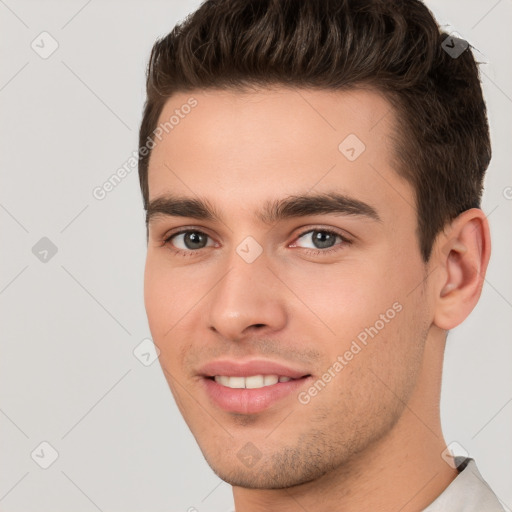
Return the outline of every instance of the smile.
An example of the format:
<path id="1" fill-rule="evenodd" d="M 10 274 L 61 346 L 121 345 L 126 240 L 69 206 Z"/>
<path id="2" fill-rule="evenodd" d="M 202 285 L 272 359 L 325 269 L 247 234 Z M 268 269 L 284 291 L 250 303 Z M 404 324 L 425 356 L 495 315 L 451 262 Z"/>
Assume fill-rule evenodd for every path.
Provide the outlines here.
<path id="1" fill-rule="evenodd" d="M 249 389 L 256 389 L 276 384 L 279 382 L 287 382 L 293 379 L 291 377 L 275 375 L 254 375 L 250 376 L 215 376 L 214 378 L 215 382 L 223 386 L 235 389 L 240 389 L 244 388 Z"/>

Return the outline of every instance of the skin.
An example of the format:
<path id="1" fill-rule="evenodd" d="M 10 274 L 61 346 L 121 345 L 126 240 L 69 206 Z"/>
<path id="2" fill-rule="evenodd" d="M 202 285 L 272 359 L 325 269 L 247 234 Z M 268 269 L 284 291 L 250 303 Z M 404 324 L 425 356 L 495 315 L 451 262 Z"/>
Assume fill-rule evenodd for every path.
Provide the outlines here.
<path id="1" fill-rule="evenodd" d="M 213 472 L 232 485 L 237 512 L 276 511 L 418 511 L 429 505 L 458 474 L 441 456 L 446 446 L 441 429 L 439 410 L 442 365 L 446 333 L 465 319 L 478 301 L 490 252 L 488 221 L 480 209 L 467 210 L 438 234 L 429 263 L 422 261 L 418 243 L 414 190 L 396 171 L 391 136 L 396 118 L 390 103 L 375 90 L 334 91 L 295 90 L 283 87 L 249 92 L 208 90 L 176 94 L 168 100 L 160 118 L 164 121 L 193 95 L 199 104 L 152 150 L 149 167 L 149 200 L 169 193 L 208 200 L 221 216 L 222 222 L 162 215 L 151 218 L 145 274 L 145 304 L 152 337 L 160 352 L 160 364 L 180 410 Z M 233 414 L 216 407 L 204 392 L 198 368 L 216 358 L 240 359 L 263 358 L 306 370 L 317 381 L 351 345 L 352 341 L 398 301 L 402 308 L 307 405 L 300 403 L 295 392 L 258 414 Z M 326 214 L 281 220 L 269 226 L 256 217 L 266 201 L 294 195 L 334 191 L 342 193 L 371 205 L 378 212 L 380 222 L 363 216 Z M 164 241 L 183 226 L 208 234 L 208 246 L 180 255 L 172 251 L 185 246 L 183 236 Z M 315 248 L 311 234 L 299 236 L 311 229 L 336 230 L 351 241 L 336 239 L 337 251 L 326 254 Z M 351 162 L 337 148 L 348 134 L 356 134 L 367 148 Z M 252 263 L 245 262 L 235 250 L 248 235 L 257 240 L 264 252 Z M 236 455 L 250 441 L 262 457 L 249 468 Z"/>

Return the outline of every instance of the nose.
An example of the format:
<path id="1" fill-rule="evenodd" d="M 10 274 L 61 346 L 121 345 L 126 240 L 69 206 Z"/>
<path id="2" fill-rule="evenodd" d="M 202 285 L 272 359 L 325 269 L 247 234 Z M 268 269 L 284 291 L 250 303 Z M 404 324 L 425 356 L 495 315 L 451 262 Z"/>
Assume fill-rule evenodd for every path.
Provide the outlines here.
<path id="1" fill-rule="evenodd" d="M 252 263 L 248 263 L 235 253 L 229 262 L 229 268 L 226 274 L 213 289 L 209 299 L 209 328 L 227 340 L 236 341 L 257 331 L 277 332 L 286 325 L 287 319 L 282 285 L 269 268 L 267 259 L 262 255 Z"/>

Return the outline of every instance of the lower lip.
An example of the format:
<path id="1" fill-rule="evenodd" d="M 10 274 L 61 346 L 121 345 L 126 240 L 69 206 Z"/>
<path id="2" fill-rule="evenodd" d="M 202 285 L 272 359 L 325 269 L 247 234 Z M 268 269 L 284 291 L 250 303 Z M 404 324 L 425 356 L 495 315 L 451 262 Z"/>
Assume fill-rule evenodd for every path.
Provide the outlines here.
<path id="1" fill-rule="evenodd" d="M 303 377 L 303 378 L 291 380 L 287 382 L 279 382 L 273 385 L 255 389 L 238 388 L 240 389 L 230 388 L 222 385 L 209 378 L 203 378 L 206 391 L 213 403 L 227 412 L 233 412 L 243 414 L 252 414 L 260 412 L 266 409 L 278 401 L 295 392 L 312 378 L 310 377 Z"/>

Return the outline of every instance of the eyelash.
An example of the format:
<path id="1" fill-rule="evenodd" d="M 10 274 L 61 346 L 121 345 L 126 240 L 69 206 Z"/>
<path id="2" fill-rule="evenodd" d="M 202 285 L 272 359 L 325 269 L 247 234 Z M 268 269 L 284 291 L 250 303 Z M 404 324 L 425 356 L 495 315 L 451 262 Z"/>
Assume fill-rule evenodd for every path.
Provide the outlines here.
<path id="1" fill-rule="evenodd" d="M 305 235 L 315 231 L 329 234 L 340 238 L 342 243 L 339 243 L 331 248 L 323 249 L 298 248 L 304 250 L 309 256 L 329 255 L 337 252 L 343 249 L 345 245 L 349 245 L 353 242 L 338 232 L 330 229 L 318 228 L 311 228 L 299 234 L 296 238 L 297 240 Z M 181 234 L 188 233 L 198 233 L 206 236 L 211 239 L 206 233 L 197 229 L 183 229 L 170 235 L 163 240 L 163 246 L 168 245 L 170 246 L 170 250 L 176 255 L 184 257 L 192 257 L 201 251 L 201 249 L 193 250 L 185 250 L 174 248 L 170 242 L 175 237 Z"/>

